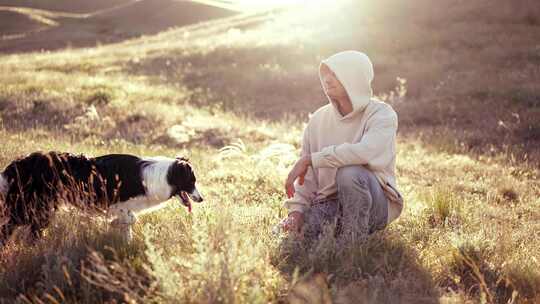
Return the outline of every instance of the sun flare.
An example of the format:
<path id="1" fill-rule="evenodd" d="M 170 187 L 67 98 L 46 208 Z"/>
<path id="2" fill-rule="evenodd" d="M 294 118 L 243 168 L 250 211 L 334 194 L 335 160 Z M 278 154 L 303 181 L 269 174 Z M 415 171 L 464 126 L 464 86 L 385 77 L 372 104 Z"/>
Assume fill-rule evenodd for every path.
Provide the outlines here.
<path id="1" fill-rule="evenodd" d="M 337 1 L 325 0 L 254 0 L 238 0 L 237 3 L 243 8 L 256 10 L 263 9 L 269 9 L 290 6 L 307 6 L 305 5 L 314 6 L 329 6 Z"/>
<path id="2" fill-rule="evenodd" d="M 335 5 L 341 1 L 331 0 L 196 0 L 194 1 L 199 2 L 241 11 L 247 12 L 262 11 L 290 7 L 307 7 L 305 6 L 314 7 L 327 8 Z"/>

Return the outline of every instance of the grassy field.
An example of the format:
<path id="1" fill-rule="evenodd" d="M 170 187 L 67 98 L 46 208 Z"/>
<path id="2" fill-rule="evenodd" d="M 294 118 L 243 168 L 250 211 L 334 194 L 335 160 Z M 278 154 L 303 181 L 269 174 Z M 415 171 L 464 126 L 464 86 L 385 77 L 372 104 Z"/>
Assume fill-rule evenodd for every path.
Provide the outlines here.
<path id="1" fill-rule="evenodd" d="M 271 302 L 320 303 L 368 303 L 540 303 L 540 185 L 538 167 L 540 155 L 540 6 L 534 1 L 448 1 L 436 4 L 426 0 L 410 2 L 386 0 L 373 3 L 347 2 L 324 11 L 313 8 L 276 14 L 237 15 L 187 26 L 113 44 L 43 53 L 8 54 L 0 56 L 0 165 L 4 166 L 15 157 L 37 150 L 62 150 L 96 155 L 119 152 L 146 155 L 188 156 L 195 166 L 206 201 L 189 213 L 174 199 L 164 209 L 139 217 L 133 244 L 125 245 L 102 219 L 70 209 L 60 211 L 42 240 L 30 245 L 23 229 L 0 253 L 0 303 L 267 303 Z M 375 64 L 374 94 L 394 106 L 400 118 L 398 166 L 398 181 L 406 202 L 404 214 L 385 231 L 373 235 L 367 243 L 340 252 L 329 236 L 309 250 L 300 242 L 272 233 L 272 227 L 287 213 L 282 207 L 284 178 L 299 152 L 300 137 L 308 115 L 326 102 L 316 73 L 320 59 L 345 48 L 365 51 Z M 46 2 L 25 1 L 24 5 L 47 10 Z M 63 9 L 80 14 L 93 11 L 72 9 Z M 94 10 L 107 8 L 96 2 Z"/>

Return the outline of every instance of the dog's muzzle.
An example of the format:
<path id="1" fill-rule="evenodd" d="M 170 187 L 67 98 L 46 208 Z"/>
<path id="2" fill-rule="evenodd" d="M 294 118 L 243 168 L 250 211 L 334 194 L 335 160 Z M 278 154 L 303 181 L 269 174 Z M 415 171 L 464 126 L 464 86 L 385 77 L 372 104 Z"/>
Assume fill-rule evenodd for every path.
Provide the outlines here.
<path id="1" fill-rule="evenodd" d="M 204 201 L 202 197 L 196 188 L 194 188 L 193 192 L 189 193 L 188 194 L 190 198 L 194 201 L 199 203 Z"/>

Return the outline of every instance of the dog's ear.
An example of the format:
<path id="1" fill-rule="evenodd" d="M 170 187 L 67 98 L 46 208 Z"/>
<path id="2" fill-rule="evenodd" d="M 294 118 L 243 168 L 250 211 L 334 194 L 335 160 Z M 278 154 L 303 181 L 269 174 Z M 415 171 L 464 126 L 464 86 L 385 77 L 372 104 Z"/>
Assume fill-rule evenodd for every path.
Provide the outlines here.
<path id="1" fill-rule="evenodd" d="M 185 159 L 181 158 L 177 158 L 170 168 L 167 174 L 167 180 L 169 184 L 174 186 L 175 190 L 174 189 L 174 194 L 180 194 L 180 190 L 189 191 L 191 186 L 194 182 L 194 175 L 190 165 Z"/>
<path id="2" fill-rule="evenodd" d="M 189 159 L 186 157 L 182 156 L 178 156 L 177 155 L 176 160 L 180 161 L 189 162 Z"/>
<path id="3" fill-rule="evenodd" d="M 178 157 L 174 160 L 176 160 L 173 166 L 178 170 L 182 172 L 185 174 L 190 175 L 188 174 L 192 171 L 191 164 L 188 158 L 182 157 Z"/>

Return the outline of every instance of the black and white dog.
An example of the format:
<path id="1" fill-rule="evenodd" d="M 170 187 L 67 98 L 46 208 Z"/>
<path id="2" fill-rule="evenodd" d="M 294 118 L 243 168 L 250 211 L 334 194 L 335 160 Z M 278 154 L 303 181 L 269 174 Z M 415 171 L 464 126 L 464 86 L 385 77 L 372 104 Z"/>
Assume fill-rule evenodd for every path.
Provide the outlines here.
<path id="1" fill-rule="evenodd" d="M 111 154 L 93 158 L 69 153 L 49 152 L 37 152 L 11 162 L 0 175 L 0 244 L 7 241 L 17 226 L 29 225 L 34 236 L 38 238 L 49 223 L 52 214 L 62 202 L 72 203 L 80 207 L 88 207 L 106 211 L 111 216 L 122 222 L 122 218 L 131 217 L 136 213 L 155 207 L 174 196 L 178 196 L 184 205 L 191 211 L 191 200 L 202 203 L 203 199 L 195 186 L 196 180 L 191 164 L 184 158 L 140 158 L 136 156 L 123 154 Z"/>

